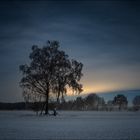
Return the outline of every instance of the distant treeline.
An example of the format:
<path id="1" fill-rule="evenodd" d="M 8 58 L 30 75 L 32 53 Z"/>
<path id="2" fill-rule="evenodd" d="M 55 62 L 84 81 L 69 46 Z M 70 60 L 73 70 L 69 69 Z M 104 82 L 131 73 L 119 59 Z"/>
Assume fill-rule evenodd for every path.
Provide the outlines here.
<path id="1" fill-rule="evenodd" d="M 26 109 L 26 105 L 25 102 L 11 103 L 2 103 L 1 101 L 0 106 L 0 110 L 25 110 Z"/>
<path id="2" fill-rule="evenodd" d="M 115 96 L 113 99 L 107 102 L 105 102 L 104 98 L 100 97 L 96 94 L 90 94 L 85 97 L 86 98 L 78 97 L 72 101 L 66 101 L 64 100 L 58 103 L 58 102 L 51 101 L 49 104 L 49 109 L 52 110 L 55 108 L 57 108 L 57 110 L 98 110 L 98 111 L 102 110 L 106 111 L 123 110 L 130 110 L 130 106 L 129 109 L 127 106 L 128 102 L 126 97 L 123 94 Z M 41 110 L 44 104 L 44 102 L 20 102 L 16 103 L 0 103 L 0 110 L 33 110 L 37 112 Z M 133 100 L 133 105 L 131 108 L 131 110 L 139 110 L 140 108 L 140 96 L 136 96 Z"/>
<path id="3" fill-rule="evenodd" d="M 41 110 L 42 105 L 43 107 L 44 102 L 24 102 L 10 103 L 6 103 L 0 102 L 0 110 L 32 110 L 36 111 L 37 110 Z M 54 103 L 49 103 L 50 109 L 53 109 L 54 105 Z"/>

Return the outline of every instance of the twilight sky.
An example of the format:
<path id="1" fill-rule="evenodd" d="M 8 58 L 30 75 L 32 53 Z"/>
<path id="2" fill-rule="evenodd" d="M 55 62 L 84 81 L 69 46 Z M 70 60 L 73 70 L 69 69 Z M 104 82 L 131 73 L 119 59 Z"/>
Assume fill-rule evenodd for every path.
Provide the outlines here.
<path id="1" fill-rule="evenodd" d="M 19 82 L 21 78 L 21 75 L 19 71 L 19 65 L 26 63 L 28 63 L 29 59 L 28 57 L 31 50 L 31 46 L 34 44 L 41 46 L 45 44 L 47 40 L 59 40 L 61 47 L 70 57 L 81 61 L 84 65 L 82 82 L 84 87 L 84 93 L 94 92 L 98 93 L 103 92 L 121 90 L 129 90 L 140 89 L 140 2 L 137 0 L 95 0 L 97 1 L 89 0 L 66 0 L 68 1 L 60 0 L 43 0 L 39 1 L 35 0 L 22 0 L 12 1 L 14 0 L 0 1 L 0 101 L 20 101 L 22 98 L 21 90 L 19 87 Z"/>

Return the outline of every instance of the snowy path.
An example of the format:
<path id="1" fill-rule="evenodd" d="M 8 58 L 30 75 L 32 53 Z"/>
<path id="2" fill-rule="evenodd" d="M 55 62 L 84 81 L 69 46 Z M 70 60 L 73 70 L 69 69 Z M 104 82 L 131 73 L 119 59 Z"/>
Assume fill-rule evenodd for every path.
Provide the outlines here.
<path id="1" fill-rule="evenodd" d="M 54 117 L 55 116 L 47 116 L 49 117 L 44 116 L 38 117 L 40 116 L 35 116 L 33 112 L 21 111 L 0 111 L 0 139 L 17 140 L 15 139 L 24 140 L 32 139 L 34 140 L 43 139 L 54 140 L 58 139 L 63 140 L 67 139 L 70 140 L 84 140 L 88 139 L 91 140 L 95 139 L 100 140 L 104 139 L 109 140 L 126 140 L 128 139 L 133 140 L 138 139 L 140 140 L 140 112 L 95 112 L 89 111 L 85 112 L 75 111 L 60 111 L 58 116 Z"/>

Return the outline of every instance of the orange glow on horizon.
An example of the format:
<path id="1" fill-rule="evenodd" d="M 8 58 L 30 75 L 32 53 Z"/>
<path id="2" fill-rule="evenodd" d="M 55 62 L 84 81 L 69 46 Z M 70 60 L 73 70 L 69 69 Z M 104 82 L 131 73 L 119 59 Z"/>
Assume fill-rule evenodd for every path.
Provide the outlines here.
<path id="1" fill-rule="evenodd" d="M 101 84 L 94 84 L 94 86 L 87 84 L 88 85 L 84 84 L 83 87 L 83 92 L 79 94 L 81 95 L 84 94 L 94 93 L 99 94 L 97 93 L 112 91 L 117 89 L 113 88 L 114 86 L 113 85 Z M 73 90 L 68 90 L 68 96 L 71 96 L 76 95 L 71 91 Z"/>
<path id="2" fill-rule="evenodd" d="M 93 83 L 92 85 L 88 83 L 83 83 L 83 92 L 81 94 L 95 93 L 98 94 L 102 92 L 109 92 L 117 90 L 123 90 L 123 86 L 120 85 L 116 83 L 112 83 L 108 82 L 109 83 Z"/>

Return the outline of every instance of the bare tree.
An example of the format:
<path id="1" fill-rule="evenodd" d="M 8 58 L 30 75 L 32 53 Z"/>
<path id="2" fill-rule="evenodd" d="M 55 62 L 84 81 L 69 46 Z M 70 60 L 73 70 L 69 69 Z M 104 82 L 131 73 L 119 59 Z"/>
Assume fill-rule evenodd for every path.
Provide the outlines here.
<path id="1" fill-rule="evenodd" d="M 38 46 L 34 45 L 32 48 L 32 52 L 31 52 L 29 57 L 31 61 L 30 64 L 21 65 L 20 67 L 20 71 L 22 71 L 23 76 L 20 82 L 20 85 L 23 89 L 23 95 L 26 100 L 43 99 L 45 103 L 43 107 L 42 108 L 43 111 L 45 107 L 45 114 L 48 114 L 49 107 L 48 109 L 49 99 L 50 95 L 55 96 L 57 97 L 57 101 L 59 101 L 60 95 L 63 99 L 65 94 L 67 93 L 67 88 L 72 88 L 74 92 L 79 93 L 82 91 L 82 85 L 79 83 L 82 75 L 82 69 L 83 65 L 75 60 L 70 60 L 68 56 L 69 55 L 66 55 L 64 51 L 58 49 L 60 48 L 59 43 L 56 41 L 48 41 L 46 46 L 42 47 L 44 48 L 39 48 Z"/>

